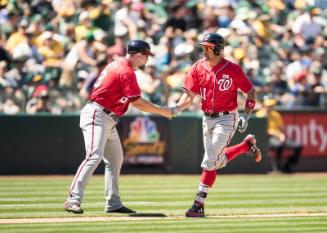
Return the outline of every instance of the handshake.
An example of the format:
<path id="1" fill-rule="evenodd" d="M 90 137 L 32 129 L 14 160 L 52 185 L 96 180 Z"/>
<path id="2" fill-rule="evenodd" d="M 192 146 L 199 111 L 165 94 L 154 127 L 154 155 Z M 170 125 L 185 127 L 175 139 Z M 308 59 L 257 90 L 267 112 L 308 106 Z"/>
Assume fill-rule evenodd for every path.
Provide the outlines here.
<path id="1" fill-rule="evenodd" d="M 179 106 L 176 106 L 168 108 L 171 110 L 171 117 L 177 117 L 177 114 L 178 116 L 181 112 L 181 110 Z"/>
<path id="2" fill-rule="evenodd" d="M 162 107 L 162 110 L 161 115 L 162 115 L 168 118 L 169 119 L 171 119 L 177 116 L 181 113 L 181 110 L 179 106 L 175 106 L 171 107 Z"/>

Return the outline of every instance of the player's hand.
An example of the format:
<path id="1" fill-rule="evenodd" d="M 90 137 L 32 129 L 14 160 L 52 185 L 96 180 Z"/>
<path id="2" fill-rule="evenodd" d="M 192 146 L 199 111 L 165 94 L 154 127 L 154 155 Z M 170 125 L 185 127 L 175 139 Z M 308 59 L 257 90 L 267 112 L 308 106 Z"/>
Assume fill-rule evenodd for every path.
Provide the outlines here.
<path id="1" fill-rule="evenodd" d="M 176 106 L 172 107 L 170 107 L 170 109 L 172 113 L 172 117 L 177 117 L 180 113 L 181 112 L 180 107 Z"/>
<path id="2" fill-rule="evenodd" d="M 249 115 L 247 114 L 243 114 L 245 115 L 240 116 L 238 122 L 238 129 L 240 133 L 242 133 L 246 131 L 248 124 Z"/>
<path id="3" fill-rule="evenodd" d="M 167 118 L 170 119 L 172 119 L 173 115 L 173 113 L 171 109 L 172 108 L 166 107 L 161 107 L 161 115 L 162 115 Z"/>

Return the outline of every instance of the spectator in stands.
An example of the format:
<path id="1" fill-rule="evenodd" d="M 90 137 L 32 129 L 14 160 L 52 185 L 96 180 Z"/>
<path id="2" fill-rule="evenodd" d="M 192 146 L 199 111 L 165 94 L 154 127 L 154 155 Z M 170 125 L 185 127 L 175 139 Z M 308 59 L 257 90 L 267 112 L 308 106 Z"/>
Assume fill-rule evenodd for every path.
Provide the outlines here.
<path id="1" fill-rule="evenodd" d="M 0 61 L 0 89 L 1 89 L 7 86 L 13 86 L 13 87 L 17 86 L 17 81 L 11 76 L 7 73 L 8 69 L 8 65 L 6 61 Z"/>
<path id="2" fill-rule="evenodd" d="M 39 48 L 39 52 L 43 58 L 43 60 L 42 64 L 45 68 L 44 73 L 44 79 L 47 83 L 50 79 L 59 79 L 60 76 L 62 71 L 61 66 L 63 61 L 64 55 L 64 50 L 63 46 L 55 37 L 55 33 L 52 31 L 46 31 L 40 35 L 40 38 L 42 42 L 41 46 Z"/>
<path id="3" fill-rule="evenodd" d="M 122 0 L 121 3 L 122 3 L 122 7 L 115 14 L 114 19 L 115 25 L 114 30 L 114 34 L 117 36 L 121 36 L 127 34 L 128 34 L 130 40 L 131 39 L 136 39 L 137 37 L 137 25 L 135 21 L 134 22 L 135 18 L 133 17 L 132 0 Z"/>
<path id="4" fill-rule="evenodd" d="M 1 91 L 0 100 L 2 100 L 3 104 L 1 107 L 0 112 L 2 111 L 3 112 L 6 114 L 16 114 L 22 111 L 21 107 L 20 109 L 21 103 L 22 99 L 19 98 L 23 97 L 20 95 L 21 93 L 22 92 L 18 89 L 19 90 L 15 90 L 15 87 L 11 86 L 10 82 L 9 84 L 8 82 L 7 85 L 3 87 Z"/>
<path id="5" fill-rule="evenodd" d="M 279 62 L 281 61 L 277 61 L 271 64 L 271 73 L 269 82 L 267 83 L 269 87 L 269 92 L 273 94 L 274 95 L 281 96 L 290 90 L 289 89 L 288 84 L 284 75 L 284 70 L 283 63 Z"/>
<path id="6" fill-rule="evenodd" d="M 79 20 L 80 24 L 75 28 L 75 37 L 77 42 L 82 40 L 86 38 L 89 32 L 94 33 L 94 31 L 98 29 L 97 27 L 93 26 L 89 13 L 87 11 L 83 11 L 79 16 Z"/>
<path id="7" fill-rule="evenodd" d="M 272 162 L 273 170 L 279 172 L 286 173 L 290 173 L 294 172 L 295 167 L 300 159 L 302 149 L 302 145 L 298 143 L 287 137 L 284 130 L 284 125 L 282 117 L 280 113 L 273 109 L 276 104 L 277 104 L 277 100 L 269 96 L 265 96 L 263 102 L 263 106 L 256 114 L 257 117 L 267 117 L 268 125 L 267 127 L 269 139 L 269 148 L 273 153 L 272 158 Z M 292 154 L 285 158 L 285 163 L 284 161 L 283 152 L 287 149 L 292 150 Z"/>
<path id="8" fill-rule="evenodd" d="M 96 71 L 97 57 L 104 52 L 108 57 L 108 61 L 125 54 L 123 44 L 129 39 L 137 38 L 145 40 L 150 43 L 156 56 L 155 70 L 150 69 L 144 70 L 149 76 L 153 71 L 160 76 L 160 87 L 163 83 L 165 100 L 173 102 L 176 95 L 174 88 L 167 88 L 178 79 L 171 79 L 186 66 L 199 58 L 200 51 L 194 42 L 202 34 L 208 32 L 217 32 L 226 38 L 225 55 L 244 68 L 260 89 L 260 97 L 272 92 L 285 107 L 311 105 L 327 107 L 327 54 L 326 50 L 327 28 L 326 11 L 317 0 L 295 1 L 270 0 L 266 1 L 250 0 L 222 0 L 184 1 L 124 0 L 120 1 L 104 0 L 80 1 L 82 0 L 20 1 L 3 1 L 0 10 L 0 62 L 5 60 L 7 64 L 6 78 L 15 80 L 15 91 L 25 92 L 25 98 L 29 98 L 31 81 L 35 77 L 42 77 L 41 82 L 47 83 L 47 85 L 55 95 L 50 95 L 53 102 L 60 103 L 60 112 L 77 111 L 77 105 L 71 109 L 68 99 L 85 98 L 88 94 L 80 87 L 82 83 L 89 83 L 88 79 L 80 78 L 77 74 L 81 71 L 89 77 Z M 59 85 L 50 86 L 50 82 L 57 82 L 60 74 Z M 68 93 L 70 97 L 62 102 L 62 97 Z M 54 36 L 44 41 L 50 31 Z M 306 78 L 297 75 L 302 72 L 306 72 Z M 56 41 L 57 46 L 51 45 L 50 40 Z M 19 104 L 21 112 L 27 107 L 21 107 L 22 100 Z M 319 63 L 319 72 L 315 67 Z M 0 105 L 6 100 L 2 99 Z"/>
<path id="9" fill-rule="evenodd" d="M 3 112 L 6 114 L 16 114 L 20 112 L 20 110 L 19 106 L 15 103 L 13 99 L 11 99 L 7 98 L 4 102 L 3 107 Z"/>
<path id="10" fill-rule="evenodd" d="M 308 75 L 308 95 L 307 100 L 304 104 L 308 106 L 314 106 L 319 107 L 326 106 L 326 97 L 327 89 L 325 85 L 322 80 L 323 75 L 322 72 L 321 64 L 319 62 L 315 62 L 311 65 L 310 70 L 311 71 Z"/>
<path id="11" fill-rule="evenodd" d="M 180 33 L 180 31 L 184 32 L 186 29 L 186 20 L 184 19 L 186 11 L 185 7 L 184 5 L 177 2 L 175 2 L 175 3 L 169 6 L 170 16 L 164 26 L 164 30 L 166 35 L 168 34 L 171 35 L 171 34 L 175 35 Z"/>
<path id="12" fill-rule="evenodd" d="M 28 41 L 27 40 L 26 34 L 27 22 L 25 21 L 23 21 L 19 23 L 17 31 L 11 34 L 8 39 L 6 43 L 6 47 L 5 47 L 8 52 L 12 53 L 13 51 L 20 43 Z"/>
<path id="13" fill-rule="evenodd" d="M 126 35 L 115 35 L 115 41 L 114 45 L 108 47 L 107 51 L 108 57 L 108 62 L 111 62 L 119 57 L 121 57 L 125 56 L 126 52 L 125 50 L 125 46 L 126 38 L 125 40 Z"/>
<path id="14" fill-rule="evenodd" d="M 148 100 L 154 103 L 159 105 L 163 105 L 165 101 L 163 98 L 164 97 L 162 91 L 162 83 L 155 71 L 155 65 L 153 60 L 150 60 L 144 70 L 138 70 L 135 72 L 141 91 L 143 97 Z"/>
<path id="15" fill-rule="evenodd" d="M 292 29 L 295 34 L 300 36 L 305 42 L 306 43 L 313 43 L 316 37 L 321 33 L 323 28 L 322 25 L 322 21 L 320 17 L 319 16 L 321 12 L 322 11 L 318 8 L 313 6 L 307 6 L 304 13 L 300 15 L 296 18 L 294 23 Z"/>
<path id="16" fill-rule="evenodd" d="M 50 113 L 51 111 L 51 109 L 49 99 L 49 92 L 48 87 L 43 84 L 36 87 L 34 92 L 32 98 L 27 102 L 26 111 L 28 114 L 34 114 L 40 112 L 46 112 Z"/>
<path id="17" fill-rule="evenodd" d="M 69 52 L 66 57 L 63 64 L 63 73 L 60 79 L 60 86 L 71 88 L 76 84 L 76 78 L 75 80 L 76 75 L 80 70 L 84 70 L 90 74 L 95 68 L 97 64 L 97 60 L 96 59 L 99 53 L 105 53 L 107 47 L 103 43 L 96 40 L 92 32 L 88 32 L 85 38 L 74 45 Z"/>

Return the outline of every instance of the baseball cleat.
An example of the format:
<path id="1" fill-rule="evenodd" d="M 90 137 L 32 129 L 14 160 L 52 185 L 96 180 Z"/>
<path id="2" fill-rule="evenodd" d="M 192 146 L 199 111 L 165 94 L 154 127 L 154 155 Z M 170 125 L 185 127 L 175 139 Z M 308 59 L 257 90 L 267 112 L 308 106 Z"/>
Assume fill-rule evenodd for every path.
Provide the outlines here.
<path id="1" fill-rule="evenodd" d="M 64 209 L 69 212 L 71 212 L 77 214 L 81 214 L 83 213 L 83 209 L 81 208 L 79 203 L 73 203 L 65 202 L 64 205 Z"/>
<path id="2" fill-rule="evenodd" d="M 260 149 L 257 147 L 256 142 L 255 136 L 251 134 L 248 134 L 243 141 L 247 142 L 247 143 L 249 146 L 249 150 L 248 154 L 256 161 L 254 162 L 260 162 L 262 158 L 262 155 Z"/>
<path id="3" fill-rule="evenodd" d="M 108 210 L 104 211 L 107 213 L 127 213 L 131 214 L 132 213 L 136 213 L 136 211 L 135 211 L 124 206 L 118 209 L 112 210 Z"/>
<path id="4" fill-rule="evenodd" d="M 204 208 L 204 204 L 199 203 L 201 202 L 194 201 L 194 202 L 191 208 L 186 212 L 185 216 L 188 217 L 205 217 Z"/>

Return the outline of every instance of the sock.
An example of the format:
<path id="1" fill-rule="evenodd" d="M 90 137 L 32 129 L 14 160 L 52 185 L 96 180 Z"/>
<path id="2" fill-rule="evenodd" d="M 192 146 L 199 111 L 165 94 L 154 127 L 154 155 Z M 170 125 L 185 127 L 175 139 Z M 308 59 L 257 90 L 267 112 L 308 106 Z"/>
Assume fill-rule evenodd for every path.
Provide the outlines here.
<path id="1" fill-rule="evenodd" d="M 210 188 L 214 184 L 216 177 L 216 170 L 209 171 L 205 170 L 203 170 L 200 180 L 202 184 Z"/>
<path id="2" fill-rule="evenodd" d="M 207 196 L 208 191 L 210 187 L 214 184 L 216 177 L 216 170 L 211 171 L 207 171 L 205 169 L 202 173 L 198 190 L 197 194 L 195 198 L 195 201 L 200 203 L 203 207 L 205 199 Z"/>
<path id="3" fill-rule="evenodd" d="M 200 183 L 197 194 L 196 193 L 195 202 L 201 203 L 200 204 L 200 205 L 204 206 L 205 199 L 207 196 L 207 192 L 208 194 L 209 187 Z"/>
<path id="4" fill-rule="evenodd" d="M 226 156 L 228 161 L 230 161 L 234 159 L 236 157 L 241 154 L 248 152 L 249 148 L 249 146 L 247 142 L 245 141 L 242 142 L 236 145 L 229 147 L 226 148 L 225 153 Z"/>

